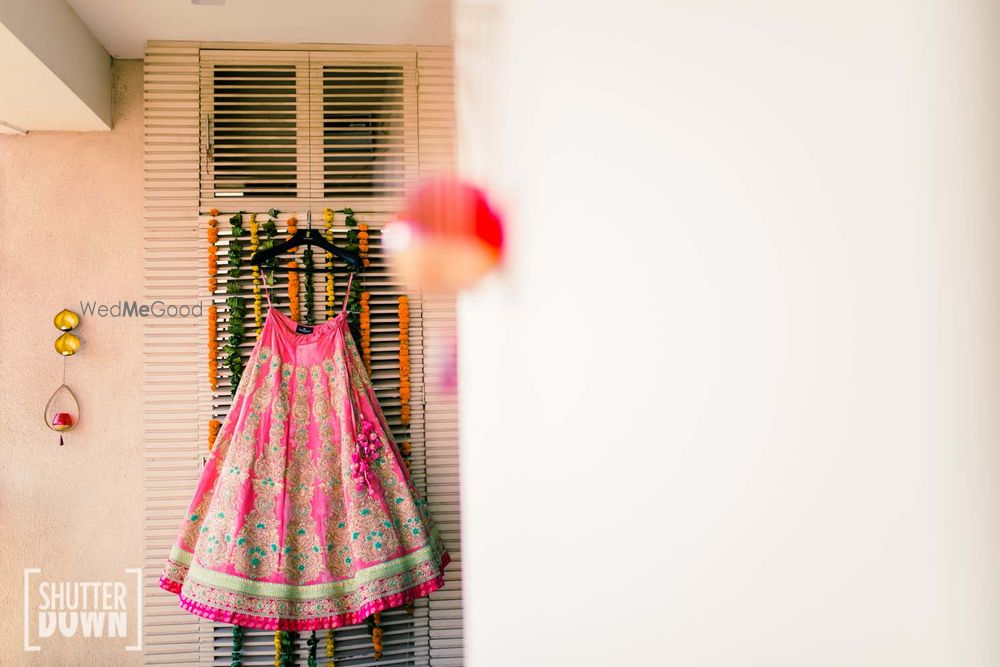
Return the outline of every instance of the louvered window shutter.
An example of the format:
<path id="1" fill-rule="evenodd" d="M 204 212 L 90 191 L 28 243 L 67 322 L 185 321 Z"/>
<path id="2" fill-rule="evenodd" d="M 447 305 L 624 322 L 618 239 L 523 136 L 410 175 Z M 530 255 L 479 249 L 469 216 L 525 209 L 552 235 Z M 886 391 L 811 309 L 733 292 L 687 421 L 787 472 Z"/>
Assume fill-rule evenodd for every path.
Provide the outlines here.
<path id="1" fill-rule="evenodd" d="M 219 308 L 219 353 L 226 338 L 229 214 L 238 210 L 259 213 L 279 208 L 278 229 L 284 235 L 290 214 L 304 227 L 308 212 L 322 228 L 322 209 L 352 207 L 359 222 L 369 225 L 371 265 L 359 279 L 371 296 L 372 381 L 395 439 L 411 441 L 413 480 L 426 495 L 453 557 L 444 589 L 416 603 L 413 616 L 400 609 L 383 612 L 384 657 L 373 662 L 370 637 L 363 625 L 336 630 L 337 665 L 460 665 L 462 661 L 461 564 L 458 523 L 457 409 L 453 396 L 424 380 L 441 371 L 447 358 L 440 347 L 425 352 L 427 340 L 450 341 L 454 336 L 454 305 L 452 300 L 406 292 L 381 256 L 381 229 L 418 177 L 450 167 L 455 151 L 450 49 L 364 49 L 348 47 L 331 51 L 207 49 L 165 42 L 149 44 L 146 65 L 147 292 L 167 299 L 183 294 Z M 169 328 L 160 321 L 146 326 L 147 383 L 146 478 L 146 665 L 230 665 L 231 627 L 200 620 L 178 609 L 175 596 L 158 591 L 156 580 L 191 495 L 207 449 L 207 421 L 228 411 L 230 379 L 220 356 L 218 390 L 209 391 L 205 355 L 209 333 L 204 322 Z M 398 372 L 398 298 L 405 293 L 410 299 L 411 419 L 408 429 L 402 425 Z M 218 290 L 207 293 L 205 231 L 211 208 L 219 208 Z M 273 632 L 249 630 L 244 640 L 243 665 L 273 665 Z M 249 248 L 244 236 L 244 269 L 237 292 L 246 300 L 244 355 L 255 341 L 252 283 L 248 266 Z M 315 275 L 316 321 L 325 319 L 325 275 Z M 271 295 L 278 307 L 287 309 L 287 274 L 280 271 Z M 298 662 L 305 663 L 307 632 L 299 634 L 295 647 Z M 347 280 L 339 273 L 335 279 L 336 309 L 341 305 Z M 337 215 L 334 234 L 340 244 L 346 233 L 342 213 Z M 427 94 L 418 89 L 418 75 L 428 82 Z M 319 660 L 329 659 L 320 641 Z"/>
<path id="2" fill-rule="evenodd" d="M 300 158 L 308 151 L 310 139 L 308 108 L 308 52 L 203 51 L 201 57 L 201 109 L 204 138 L 202 145 L 202 199 L 216 201 L 220 206 L 249 209 L 262 203 L 309 197 L 308 164 Z"/>
<path id="3" fill-rule="evenodd" d="M 462 606 L 462 568 L 460 528 L 458 438 L 458 406 L 455 394 L 433 380 L 446 374 L 453 359 L 448 346 L 454 343 L 456 328 L 455 302 L 451 296 L 427 294 L 423 300 L 424 376 L 430 380 L 426 383 L 425 426 L 427 473 L 427 498 L 442 535 L 446 539 L 453 558 L 446 577 L 448 584 L 429 598 L 429 639 L 431 664 L 435 667 L 462 667 L 464 656 L 464 640 Z M 451 48 L 422 47 L 417 50 L 418 68 L 418 123 L 420 176 L 427 176 L 453 170 L 455 166 L 456 134 L 453 65 Z"/>
<path id="4" fill-rule="evenodd" d="M 190 501 L 201 466 L 202 443 L 207 436 L 205 404 L 209 400 L 205 368 L 206 328 L 203 322 L 146 318 L 142 324 L 143 376 L 143 562 L 144 584 L 143 607 L 143 658 L 146 665 L 176 666 L 197 664 L 203 652 L 200 620 L 178 608 L 176 596 L 166 594 L 158 588 L 158 579 Z M 143 296 L 147 303 L 157 300 L 188 304 L 205 300 L 205 235 L 197 233 L 199 174 L 199 49 L 193 45 L 150 42 L 147 46 L 144 68 L 144 267 Z"/>
<path id="5" fill-rule="evenodd" d="M 312 126 L 319 131 L 312 148 L 313 196 L 318 199 L 354 201 L 402 197 L 408 187 L 414 183 L 417 171 L 416 94 L 415 57 L 413 53 L 373 53 L 365 54 L 332 52 L 311 54 Z"/>

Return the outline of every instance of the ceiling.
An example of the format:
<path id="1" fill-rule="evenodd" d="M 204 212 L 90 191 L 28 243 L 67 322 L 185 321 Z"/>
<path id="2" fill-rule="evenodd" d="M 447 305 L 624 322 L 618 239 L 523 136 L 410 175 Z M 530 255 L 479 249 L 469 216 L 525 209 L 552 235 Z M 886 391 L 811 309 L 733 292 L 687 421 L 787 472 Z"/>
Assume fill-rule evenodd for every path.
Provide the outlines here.
<path id="1" fill-rule="evenodd" d="M 195 5 L 189 0 L 66 0 L 112 56 L 120 58 L 142 58 L 146 40 L 238 41 L 376 44 L 417 44 L 438 45 L 451 43 L 451 0 L 298 0 L 281 2 L 277 0 L 226 0 L 223 6 Z"/>
<path id="2" fill-rule="evenodd" d="M 0 134 L 21 134 L 28 130 L 64 130 L 87 131 L 106 130 L 110 127 L 62 79 L 13 33 L 4 25 L 0 23 L 0 63 L 3 73 L 0 89 Z"/>

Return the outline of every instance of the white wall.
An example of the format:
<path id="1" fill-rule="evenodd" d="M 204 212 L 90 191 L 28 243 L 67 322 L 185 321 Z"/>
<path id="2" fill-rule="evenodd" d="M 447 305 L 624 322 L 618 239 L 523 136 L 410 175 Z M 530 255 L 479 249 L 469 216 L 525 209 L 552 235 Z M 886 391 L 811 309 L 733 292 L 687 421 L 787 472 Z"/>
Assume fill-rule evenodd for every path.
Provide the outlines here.
<path id="1" fill-rule="evenodd" d="M 555 3 L 526 0 L 458 0 L 456 11 L 463 160 L 507 205 L 512 242 L 507 270 L 463 299 L 460 313 L 464 559 L 469 665 L 567 665 L 995 667 L 1000 661 L 1000 580 L 994 575 L 1000 558 L 1000 208 L 997 196 L 997 18 L 984 0 Z"/>

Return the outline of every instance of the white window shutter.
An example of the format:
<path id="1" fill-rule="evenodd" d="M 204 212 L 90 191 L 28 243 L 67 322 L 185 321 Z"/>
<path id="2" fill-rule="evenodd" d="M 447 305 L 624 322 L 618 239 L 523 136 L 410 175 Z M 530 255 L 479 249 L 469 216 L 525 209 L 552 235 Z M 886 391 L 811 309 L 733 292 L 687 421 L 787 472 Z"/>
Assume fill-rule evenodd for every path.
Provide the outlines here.
<path id="1" fill-rule="evenodd" d="M 276 203 L 309 199 L 308 163 L 300 158 L 308 151 L 310 139 L 308 108 L 308 52 L 282 51 L 203 50 L 201 54 L 201 111 L 202 127 L 201 160 L 202 164 L 201 199 L 223 209 L 259 210 L 263 204 L 267 208 Z"/>
<path id="2" fill-rule="evenodd" d="M 446 366 L 451 363 L 456 336 L 455 303 L 452 297 L 426 295 L 423 310 L 425 354 L 426 399 L 427 487 L 429 505 L 453 558 L 446 578 L 447 586 L 430 596 L 430 659 L 435 667 L 461 666 L 464 660 L 464 641 L 462 607 L 462 565 L 461 550 L 458 445 L 458 407 L 455 393 L 441 387 L 437 380 L 447 371 Z M 436 47 L 420 47 L 417 51 L 418 81 L 419 162 L 421 177 L 454 171 L 456 159 L 456 130 L 452 49 Z"/>
<path id="3" fill-rule="evenodd" d="M 146 62 L 146 294 L 164 299 L 215 303 L 219 310 L 220 339 L 225 337 L 228 223 L 230 212 L 281 209 L 277 224 L 282 235 L 293 213 L 304 227 L 308 212 L 321 229 L 323 208 L 353 208 L 359 222 L 369 224 L 371 265 L 362 280 L 372 295 L 372 377 L 379 399 L 398 441 L 411 440 L 413 480 L 426 493 L 454 560 L 446 574 L 446 587 L 430 598 L 417 601 L 413 617 L 398 609 L 383 613 L 384 657 L 372 662 L 370 638 L 362 625 L 336 630 L 337 665 L 457 665 L 462 663 L 461 564 L 458 524 L 457 406 L 449 393 L 426 387 L 446 359 L 426 346 L 428 340 L 454 340 L 453 301 L 410 293 L 411 421 L 408 432 L 401 427 L 399 402 L 397 301 L 404 289 L 384 264 L 380 251 L 380 230 L 420 176 L 449 168 L 455 155 L 450 49 L 335 48 L 329 51 L 203 48 L 191 43 L 150 42 Z M 147 358 L 145 460 L 146 665 L 229 665 L 230 627 L 203 621 L 179 609 L 175 596 L 157 589 L 159 573 L 193 493 L 207 447 L 207 420 L 222 417 L 229 407 L 229 378 L 221 359 L 218 391 L 210 392 L 207 379 L 208 333 L 204 322 L 146 322 L 145 354 Z M 218 292 L 207 294 L 206 224 L 210 208 L 219 208 Z M 273 665 L 273 632 L 246 631 L 243 665 Z M 245 350 L 252 348 L 255 332 L 247 255 L 242 294 L 247 301 Z M 278 307 L 287 307 L 287 278 L 281 272 L 272 293 Z M 316 274 L 316 320 L 324 320 L 324 274 Z M 340 306 L 347 280 L 336 275 L 336 308 Z M 295 651 L 304 663 L 306 633 L 300 633 Z M 343 215 L 337 213 L 335 235 L 344 241 Z M 320 633 L 319 658 L 325 659 L 325 633 Z"/>
<path id="4" fill-rule="evenodd" d="M 411 50 L 370 52 L 346 51 L 314 52 L 310 54 L 311 80 L 311 113 L 310 124 L 314 134 L 311 146 L 312 199 L 330 202 L 335 209 L 338 202 L 352 202 L 355 209 L 374 199 L 393 205 L 416 183 L 418 157 L 415 53 Z"/>
<path id="5" fill-rule="evenodd" d="M 158 579 L 187 508 L 201 467 L 200 445 L 207 436 L 205 405 L 207 397 L 205 354 L 207 338 L 204 321 L 147 318 L 143 324 L 144 381 L 143 386 L 144 424 L 143 435 L 144 519 L 143 564 L 144 580 L 143 611 L 144 659 L 146 665 L 185 667 L 197 663 L 201 654 L 200 620 L 178 608 L 177 597 L 158 588 Z M 205 237 L 195 233 L 198 210 L 199 166 L 199 55 L 197 46 L 150 42 L 147 47 L 144 71 L 144 283 L 143 294 L 147 302 L 155 300 L 191 304 L 203 299 L 205 286 Z"/>

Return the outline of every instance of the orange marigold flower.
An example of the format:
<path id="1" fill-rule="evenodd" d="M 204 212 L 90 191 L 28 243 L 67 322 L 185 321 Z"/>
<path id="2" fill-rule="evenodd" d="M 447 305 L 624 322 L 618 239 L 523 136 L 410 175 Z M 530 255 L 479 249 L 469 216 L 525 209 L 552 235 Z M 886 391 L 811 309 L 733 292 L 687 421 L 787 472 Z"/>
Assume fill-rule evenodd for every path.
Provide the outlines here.
<path id="1" fill-rule="evenodd" d="M 209 421 L 208 428 L 208 445 L 210 452 L 213 448 L 221 426 L 221 423 L 217 420 L 214 419 Z"/>

